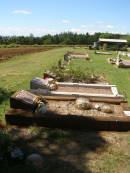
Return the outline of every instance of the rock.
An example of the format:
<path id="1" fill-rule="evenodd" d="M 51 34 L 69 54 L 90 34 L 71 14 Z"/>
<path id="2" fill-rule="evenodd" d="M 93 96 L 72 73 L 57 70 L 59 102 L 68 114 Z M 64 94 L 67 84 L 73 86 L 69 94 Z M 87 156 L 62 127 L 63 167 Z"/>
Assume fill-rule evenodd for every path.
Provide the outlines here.
<path id="1" fill-rule="evenodd" d="M 105 113 L 113 113 L 114 112 L 113 107 L 107 104 L 103 104 L 101 108 L 101 111 Z"/>
<path id="2" fill-rule="evenodd" d="M 101 111 L 101 106 L 99 104 L 95 104 L 94 106 L 94 110 L 95 109 L 99 111 Z"/>
<path id="3" fill-rule="evenodd" d="M 88 99 L 86 98 L 78 98 L 76 101 L 76 106 L 78 109 L 87 110 L 92 108 L 92 106 Z"/>
<path id="4" fill-rule="evenodd" d="M 49 87 L 50 90 L 53 91 L 58 89 L 58 86 L 55 82 L 54 84 L 50 84 Z"/>
<path id="5" fill-rule="evenodd" d="M 43 114 L 47 112 L 47 108 L 45 104 L 42 102 L 41 101 L 38 105 L 38 106 L 35 111 L 36 114 L 41 113 L 39 114 Z"/>
<path id="6" fill-rule="evenodd" d="M 11 158 L 11 159 L 16 160 L 23 160 L 24 158 L 24 154 L 20 148 L 16 147 L 13 149 L 12 150 L 10 154 Z"/>
<path id="7" fill-rule="evenodd" d="M 36 169 L 41 170 L 43 168 L 44 162 L 43 157 L 41 155 L 34 153 L 30 155 L 26 158 L 26 164 L 34 166 Z"/>

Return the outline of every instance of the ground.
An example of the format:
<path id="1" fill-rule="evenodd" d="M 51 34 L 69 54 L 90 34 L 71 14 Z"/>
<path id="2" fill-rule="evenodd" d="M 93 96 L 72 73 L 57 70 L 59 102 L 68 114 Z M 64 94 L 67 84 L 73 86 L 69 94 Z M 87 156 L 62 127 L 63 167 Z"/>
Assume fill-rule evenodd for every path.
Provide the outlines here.
<path id="1" fill-rule="evenodd" d="M 57 129 L 36 128 L 34 127 L 28 129 L 24 129 L 12 128 L 8 127 L 8 132 L 10 135 L 12 140 L 20 146 L 26 154 L 30 153 L 35 152 L 42 154 L 45 162 L 44 164 L 43 172 L 48 173 L 65 173 L 63 172 L 72 173 L 130 173 L 130 133 L 128 132 L 118 133 L 120 132 L 97 132 L 75 131 L 68 130 L 68 131 Z M 0 96 L 0 119 L 4 121 L 4 115 L 5 111 L 9 106 L 9 96 L 17 90 L 22 89 L 29 89 L 29 82 L 33 77 L 38 76 L 42 76 L 44 70 L 49 68 L 53 65 L 57 63 L 58 60 L 63 58 L 64 53 L 69 50 L 72 50 L 72 48 L 60 48 L 56 49 L 47 51 L 33 54 L 16 57 L 5 62 L 0 63 L 0 90 L 1 88 Z M 130 92 L 129 88 L 130 84 L 130 69 L 118 69 L 111 65 L 107 63 L 107 58 L 110 56 L 99 55 L 95 55 L 93 51 L 89 52 L 91 60 L 89 61 L 82 61 L 76 60 L 71 62 L 70 67 L 73 68 L 80 69 L 86 73 L 92 73 L 102 75 L 108 83 L 116 84 L 120 92 L 125 95 L 130 104 Z M 35 172 L 30 168 L 29 168 L 23 163 L 21 164 L 11 166 L 6 164 L 0 167 L 0 172 L 4 173 L 17 172 Z M 89 50 L 83 49 L 78 49 L 75 51 L 87 51 Z"/>
<path id="2" fill-rule="evenodd" d="M 52 46 L 20 46 L 16 48 L 0 48 L 0 61 L 4 61 L 9 59 L 17 55 L 21 55 L 33 53 L 38 52 L 40 52 L 52 49 L 53 48 L 55 47 Z"/>

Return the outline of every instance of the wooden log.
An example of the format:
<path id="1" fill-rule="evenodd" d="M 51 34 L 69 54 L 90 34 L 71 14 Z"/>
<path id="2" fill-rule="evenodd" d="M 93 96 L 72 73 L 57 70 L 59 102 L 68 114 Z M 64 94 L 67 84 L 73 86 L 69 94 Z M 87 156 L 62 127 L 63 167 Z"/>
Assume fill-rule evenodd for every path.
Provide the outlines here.
<path id="1" fill-rule="evenodd" d="M 33 126 L 31 125 L 43 126 L 52 128 L 56 128 L 75 129 L 84 129 L 94 131 L 107 131 L 105 130 L 112 131 L 126 131 L 130 130 L 130 117 L 128 116 L 98 116 L 94 117 L 86 116 L 70 115 L 72 116 L 66 115 L 59 115 L 53 112 L 48 112 L 43 115 L 37 115 L 37 117 L 34 113 L 18 109 L 10 109 L 7 113 L 6 111 L 5 117 L 7 124 L 21 126 Z"/>

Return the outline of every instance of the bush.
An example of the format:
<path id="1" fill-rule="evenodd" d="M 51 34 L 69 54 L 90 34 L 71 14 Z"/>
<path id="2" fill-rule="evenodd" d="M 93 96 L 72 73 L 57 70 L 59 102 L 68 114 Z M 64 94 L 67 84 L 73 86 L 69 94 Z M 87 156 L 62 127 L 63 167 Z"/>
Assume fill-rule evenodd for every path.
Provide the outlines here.
<path id="1" fill-rule="evenodd" d="M 68 66 L 65 68 L 61 69 L 57 66 L 53 66 L 50 70 L 51 72 L 55 74 L 57 80 L 61 82 L 80 82 L 91 83 L 95 83 L 99 78 L 99 76 L 96 76 L 92 71 L 88 69 L 87 72 L 88 73 L 83 72 L 80 68 L 76 69 L 70 66 L 68 67 L 70 68 L 67 68 Z"/>

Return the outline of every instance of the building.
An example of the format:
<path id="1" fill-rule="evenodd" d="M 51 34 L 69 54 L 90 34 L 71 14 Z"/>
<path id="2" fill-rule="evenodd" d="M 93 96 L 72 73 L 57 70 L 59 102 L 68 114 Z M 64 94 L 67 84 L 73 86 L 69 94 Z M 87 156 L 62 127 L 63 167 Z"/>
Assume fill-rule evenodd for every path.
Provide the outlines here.
<path id="1" fill-rule="evenodd" d="M 127 42 L 128 44 L 127 40 L 121 39 L 111 39 L 99 38 L 98 44 L 97 42 L 99 48 L 105 50 L 126 50 L 127 48 Z"/>

